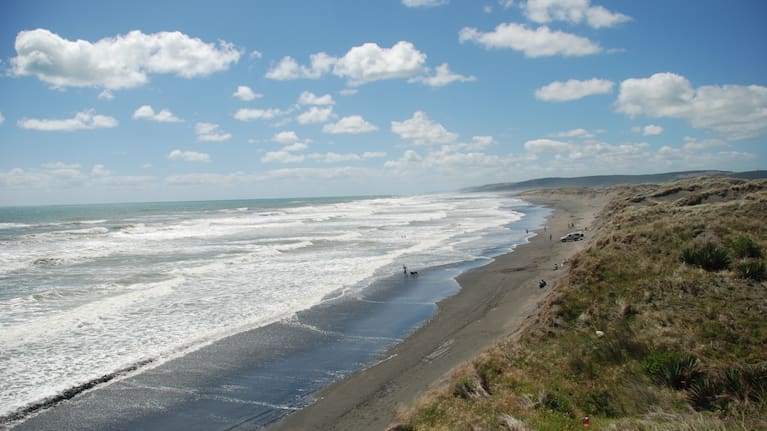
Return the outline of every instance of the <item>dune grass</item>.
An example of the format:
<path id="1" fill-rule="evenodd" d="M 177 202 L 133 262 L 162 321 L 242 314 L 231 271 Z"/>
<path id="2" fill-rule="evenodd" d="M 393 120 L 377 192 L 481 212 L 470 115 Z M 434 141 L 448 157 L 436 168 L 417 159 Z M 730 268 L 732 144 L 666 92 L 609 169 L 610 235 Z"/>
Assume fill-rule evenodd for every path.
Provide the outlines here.
<path id="1" fill-rule="evenodd" d="M 590 247 L 574 257 L 566 278 L 554 288 L 536 322 L 517 339 L 504 341 L 478 356 L 454 375 L 449 387 L 426 395 L 413 409 L 402 413 L 396 430 L 583 430 L 582 418 L 589 416 L 591 430 L 767 430 L 767 287 L 763 254 L 767 251 L 767 182 L 714 178 L 679 182 L 667 185 L 627 187 L 605 208 Z"/>

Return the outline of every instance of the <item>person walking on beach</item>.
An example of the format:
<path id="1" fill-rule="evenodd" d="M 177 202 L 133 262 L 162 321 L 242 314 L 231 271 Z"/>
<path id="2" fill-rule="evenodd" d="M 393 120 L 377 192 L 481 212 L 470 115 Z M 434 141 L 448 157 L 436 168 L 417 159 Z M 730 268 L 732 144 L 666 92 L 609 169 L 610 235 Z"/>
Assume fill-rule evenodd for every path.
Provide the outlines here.
<path id="1" fill-rule="evenodd" d="M 403 272 L 406 276 L 407 274 L 407 268 L 404 264 L 403 266 Z"/>

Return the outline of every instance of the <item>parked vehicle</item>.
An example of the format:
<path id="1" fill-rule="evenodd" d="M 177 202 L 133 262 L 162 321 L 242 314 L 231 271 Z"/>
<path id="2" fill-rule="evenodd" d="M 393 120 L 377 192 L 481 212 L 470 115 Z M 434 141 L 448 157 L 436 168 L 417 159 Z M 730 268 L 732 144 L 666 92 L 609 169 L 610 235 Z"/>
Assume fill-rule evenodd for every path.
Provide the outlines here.
<path id="1" fill-rule="evenodd" d="M 575 231 L 577 232 L 572 232 L 567 234 L 567 235 L 561 237 L 560 240 L 561 242 L 578 241 L 579 241 L 584 239 L 584 235 L 582 231 Z"/>

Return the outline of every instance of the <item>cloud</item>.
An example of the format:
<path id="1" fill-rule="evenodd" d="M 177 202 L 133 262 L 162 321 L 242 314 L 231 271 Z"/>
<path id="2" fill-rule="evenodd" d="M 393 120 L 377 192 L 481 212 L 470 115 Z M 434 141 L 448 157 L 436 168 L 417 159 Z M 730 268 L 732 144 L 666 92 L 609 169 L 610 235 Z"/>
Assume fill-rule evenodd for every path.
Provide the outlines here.
<path id="1" fill-rule="evenodd" d="M 534 153 L 544 153 L 551 152 L 555 153 L 568 151 L 572 149 L 571 144 L 559 141 L 547 139 L 538 139 L 525 142 L 524 147 L 527 151 Z"/>
<path id="2" fill-rule="evenodd" d="M 470 149 L 474 149 L 478 150 L 483 149 L 495 143 L 495 139 L 491 136 L 472 136 L 472 143 L 468 144 Z"/>
<path id="3" fill-rule="evenodd" d="M 193 38 L 179 32 L 165 32 L 145 34 L 140 31 L 132 31 L 126 34 L 91 42 L 83 40 L 70 41 L 45 29 L 18 32 L 15 43 L 17 56 L 11 59 L 12 74 L 16 76 L 34 76 L 56 88 L 69 87 L 102 87 L 108 89 L 132 88 L 144 85 L 149 81 L 149 74 L 173 74 L 186 78 L 205 76 L 227 69 L 239 60 L 240 53 L 232 44 L 221 41 L 217 45 Z"/>
<path id="4" fill-rule="evenodd" d="M 593 28 L 611 27 L 632 20 L 629 16 L 616 12 L 612 12 L 601 6 L 590 6 L 590 0 L 529 0 L 521 5 L 527 18 L 532 21 L 540 24 L 544 24 L 555 21 L 562 21 L 574 24 L 578 24 L 584 21 Z"/>
<path id="5" fill-rule="evenodd" d="M 348 96 L 357 94 L 358 93 L 358 89 L 354 88 L 347 88 L 340 90 L 340 92 L 339 93 L 344 96 Z"/>
<path id="6" fill-rule="evenodd" d="M 1 112 L 0 115 L 0 125 L 4 123 L 5 122 L 5 118 L 2 114 Z"/>
<path id="7" fill-rule="evenodd" d="M 277 80 L 291 80 L 301 78 L 301 70 L 299 65 L 292 57 L 286 56 L 275 66 L 268 71 L 265 76 L 270 79 Z"/>
<path id="8" fill-rule="evenodd" d="M 646 125 L 642 130 L 643 135 L 646 136 L 654 136 L 662 134 L 664 130 L 663 127 L 655 125 Z"/>
<path id="9" fill-rule="evenodd" d="M 323 123 L 329 121 L 333 116 L 333 107 L 321 108 L 313 105 L 310 109 L 298 115 L 297 120 L 300 124 L 310 124 Z"/>
<path id="10" fill-rule="evenodd" d="M 405 41 L 401 41 L 389 48 L 382 48 L 374 43 L 367 43 L 352 48 L 341 58 L 337 61 L 332 72 L 337 76 L 349 79 L 350 85 L 358 85 L 369 82 L 380 80 L 410 77 L 422 71 L 425 65 L 426 55 L 416 49 L 412 43 Z"/>
<path id="11" fill-rule="evenodd" d="M 658 118 L 663 117 L 685 119 L 695 128 L 710 129 L 732 140 L 750 139 L 762 136 L 767 132 L 767 87 L 755 85 L 746 86 L 734 85 L 693 87 L 685 77 L 671 73 L 657 73 L 648 78 L 632 78 L 621 82 L 619 95 L 615 105 L 617 111 L 624 113 L 633 118 L 641 115 Z"/>
<path id="12" fill-rule="evenodd" d="M 338 122 L 327 124 L 323 126 L 323 132 L 334 134 L 359 134 L 372 132 L 378 130 L 376 126 L 368 122 L 358 115 L 354 115 L 341 118 Z"/>
<path id="13" fill-rule="evenodd" d="M 439 6 L 444 5 L 449 3 L 449 0 L 402 0 L 402 4 L 407 7 L 414 8 L 420 7 L 423 8 L 427 8 Z"/>
<path id="14" fill-rule="evenodd" d="M 179 118 L 174 115 L 168 110 L 164 109 L 157 113 L 154 112 L 153 108 L 149 105 L 143 105 L 136 110 L 133 114 L 133 119 L 140 119 L 153 121 L 158 122 L 182 122 L 183 120 Z"/>
<path id="15" fill-rule="evenodd" d="M 318 106 L 334 105 L 335 103 L 331 95 L 330 94 L 326 94 L 322 96 L 318 96 L 313 93 L 305 91 L 300 94 L 297 104 L 302 105 L 320 105 Z"/>
<path id="16" fill-rule="evenodd" d="M 722 148 L 729 147 L 729 144 L 725 141 L 717 139 L 709 139 L 701 140 L 697 138 L 686 136 L 684 139 L 684 144 L 683 149 L 691 151 L 698 151 L 711 149 L 716 148 Z"/>
<path id="17" fill-rule="evenodd" d="M 189 162 L 208 162 L 210 159 L 209 155 L 205 153 L 196 152 L 192 151 L 182 151 L 178 149 L 174 149 L 167 155 L 168 159 L 173 160 L 181 160 Z"/>
<path id="18" fill-rule="evenodd" d="M 422 76 L 411 78 L 410 77 L 409 82 L 420 82 L 433 87 L 445 86 L 454 82 L 469 82 L 476 81 L 476 77 L 472 76 L 466 76 L 454 73 L 450 71 L 447 63 L 444 63 L 437 67 L 434 75 L 430 76 Z"/>
<path id="19" fill-rule="evenodd" d="M 57 170 L 79 170 L 81 167 L 81 165 L 77 163 L 67 163 L 58 161 L 60 162 L 51 162 L 42 164 L 41 166 L 46 169 Z"/>
<path id="20" fill-rule="evenodd" d="M 95 164 L 92 168 L 91 172 L 91 176 L 98 177 L 103 177 L 107 176 L 111 174 L 111 172 L 105 168 L 105 165 L 101 164 Z"/>
<path id="21" fill-rule="evenodd" d="M 342 154 L 331 152 L 322 154 L 318 153 L 310 154 L 307 158 L 324 163 L 330 163 L 349 162 L 369 160 L 369 159 L 386 157 L 386 152 L 365 152 L 361 154 L 351 153 Z"/>
<path id="22" fill-rule="evenodd" d="M 114 118 L 109 116 L 97 115 L 90 111 L 83 111 L 76 114 L 74 118 L 68 119 L 23 119 L 18 121 L 18 126 L 22 128 L 41 131 L 72 131 L 103 128 L 111 128 L 115 127 L 120 123 Z"/>
<path id="23" fill-rule="evenodd" d="M 463 43 L 469 41 L 474 42 L 487 49 L 496 49 L 507 48 L 523 52 L 526 57 L 534 58 L 558 55 L 567 56 L 583 56 L 596 54 L 602 51 L 602 47 L 586 38 L 559 31 L 552 31 L 547 26 L 542 26 L 535 29 L 530 29 L 523 24 L 513 23 L 502 23 L 497 26 L 493 32 L 482 33 L 475 28 L 465 27 L 459 31 L 459 41 Z"/>
<path id="24" fill-rule="evenodd" d="M 104 89 L 98 94 L 97 98 L 101 100 L 111 100 L 115 99 L 113 94 L 110 90 L 106 89 Z"/>
<path id="25" fill-rule="evenodd" d="M 254 50 L 248 55 L 253 59 L 260 59 L 264 56 L 263 55 L 260 51 Z"/>
<path id="26" fill-rule="evenodd" d="M 265 153 L 260 159 L 262 163 L 300 163 L 305 160 L 305 156 L 302 154 L 296 154 L 296 152 L 304 150 L 308 148 L 307 144 L 298 141 L 297 135 L 291 131 L 277 133 L 273 139 L 274 141 L 282 143 L 288 144 L 278 151 L 273 151 Z"/>
<path id="27" fill-rule="evenodd" d="M 587 139 L 594 138 L 595 134 L 585 129 L 581 128 L 576 128 L 578 129 L 573 129 L 568 131 L 560 132 L 551 135 L 551 137 L 560 138 L 582 138 Z"/>
<path id="28" fill-rule="evenodd" d="M 294 131 L 283 131 L 276 134 L 272 139 L 273 141 L 284 144 L 296 143 L 299 139 L 297 135 Z"/>
<path id="29" fill-rule="evenodd" d="M 572 79 L 565 82 L 556 81 L 535 90 L 535 97 L 540 100 L 550 102 L 560 102 L 577 100 L 590 95 L 605 94 L 611 93 L 614 83 L 608 80 L 594 78 L 589 80 L 581 81 Z"/>
<path id="30" fill-rule="evenodd" d="M 266 110 L 262 109 L 240 109 L 235 113 L 234 118 L 241 121 L 260 120 L 270 120 L 276 117 L 285 114 L 279 109 L 271 108 Z"/>
<path id="31" fill-rule="evenodd" d="M 237 90 L 233 94 L 234 97 L 238 98 L 243 101 L 251 101 L 257 98 L 263 97 L 263 94 L 254 93 L 250 87 L 241 85 L 237 87 Z"/>
<path id="32" fill-rule="evenodd" d="M 405 78 L 413 76 L 425 70 L 426 55 L 416 49 L 412 43 L 405 41 L 401 41 L 389 48 L 383 48 L 374 43 L 366 43 L 362 45 L 353 47 L 341 58 L 333 57 L 323 52 L 311 55 L 311 66 L 300 65 L 291 57 L 285 57 L 275 66 L 267 72 L 266 77 L 271 79 L 282 80 L 289 80 L 302 78 L 311 79 L 317 79 L 328 72 L 336 76 L 347 79 L 350 85 L 355 86 L 379 80 Z"/>
<path id="33" fill-rule="evenodd" d="M 318 79 L 324 74 L 330 71 L 337 59 L 323 52 L 310 55 L 311 66 L 305 66 L 299 65 L 296 60 L 289 56 L 284 57 L 278 64 L 270 69 L 265 76 L 270 79 L 277 80 L 292 80 L 301 78 L 310 79 Z"/>
<path id="34" fill-rule="evenodd" d="M 401 122 L 391 121 L 391 131 L 399 135 L 401 139 L 408 140 L 417 145 L 444 144 L 454 143 L 457 139 L 457 134 L 448 131 L 445 127 L 438 123 L 431 121 L 423 111 L 418 111 L 414 113 L 412 118 Z"/>
<path id="35" fill-rule="evenodd" d="M 219 125 L 217 124 L 202 122 L 198 122 L 195 126 L 195 132 L 196 132 L 198 141 L 205 142 L 218 142 L 228 140 L 233 136 L 229 133 L 221 131 Z"/>

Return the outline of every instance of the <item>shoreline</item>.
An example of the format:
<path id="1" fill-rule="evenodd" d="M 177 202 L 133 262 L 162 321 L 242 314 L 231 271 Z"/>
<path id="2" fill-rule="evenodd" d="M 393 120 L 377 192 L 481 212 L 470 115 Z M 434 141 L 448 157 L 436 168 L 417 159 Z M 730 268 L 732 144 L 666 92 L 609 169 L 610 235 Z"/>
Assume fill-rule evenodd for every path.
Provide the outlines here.
<path id="1" fill-rule="evenodd" d="M 433 317 L 438 309 L 437 302 L 462 290 L 455 278 L 471 269 L 492 261 L 483 259 L 420 269 L 417 277 L 404 277 L 399 273 L 377 280 L 358 295 L 341 295 L 298 313 L 292 318 L 229 336 L 193 351 L 124 377 L 99 379 L 71 396 L 58 397 L 12 422 L 0 423 L 0 429 L 83 429 L 258 429 L 276 424 L 285 413 L 298 411 L 312 404 L 328 385 L 335 381 L 391 360 L 392 356 L 386 353 Z M 517 247 L 526 241 L 525 227 L 540 227 L 549 210 L 532 204 L 525 222 L 514 222 L 516 233 L 509 237 Z"/>
<path id="2" fill-rule="evenodd" d="M 416 402 L 421 395 L 444 384 L 451 371 L 470 360 L 499 340 L 517 334 L 528 319 L 534 318 L 542 302 L 565 271 L 554 267 L 569 258 L 588 243 L 588 233 L 585 241 L 561 243 L 558 238 L 571 230 L 592 228 L 598 214 L 610 197 L 604 192 L 569 193 L 549 191 L 540 191 L 516 196 L 534 205 L 546 206 L 552 210 L 545 224 L 529 242 L 518 246 L 512 252 L 496 257 L 492 262 L 459 275 L 456 279 L 462 288 L 458 293 L 439 302 L 437 313 L 403 341 L 391 347 L 379 362 L 330 385 L 315 394 L 317 402 L 282 418 L 265 429 L 269 431 L 298 430 L 335 430 L 384 429 L 395 420 L 397 411 Z M 539 279 L 545 279 L 549 285 L 543 289 L 537 288 Z"/>
<path id="3" fill-rule="evenodd" d="M 518 237 L 512 250 L 482 263 L 473 261 L 421 270 L 418 277 L 393 276 L 376 281 L 361 296 L 340 297 L 301 312 L 293 318 L 224 338 L 200 349 L 127 377 L 108 382 L 33 413 L 20 422 L 0 424 L 0 428 L 29 429 L 267 429 L 385 429 L 401 406 L 411 405 L 419 396 L 442 382 L 455 367 L 472 359 L 485 348 L 521 328 L 563 271 L 554 271 L 554 264 L 568 257 L 585 242 L 561 244 L 558 239 L 573 221 L 579 228 L 592 221 L 594 212 L 581 197 L 562 195 L 551 201 L 551 192 L 541 192 L 536 195 L 509 195 L 510 199 L 522 198 L 536 214 L 528 221 L 516 226 L 531 233 Z M 540 277 L 550 282 L 546 289 L 537 288 Z"/>

